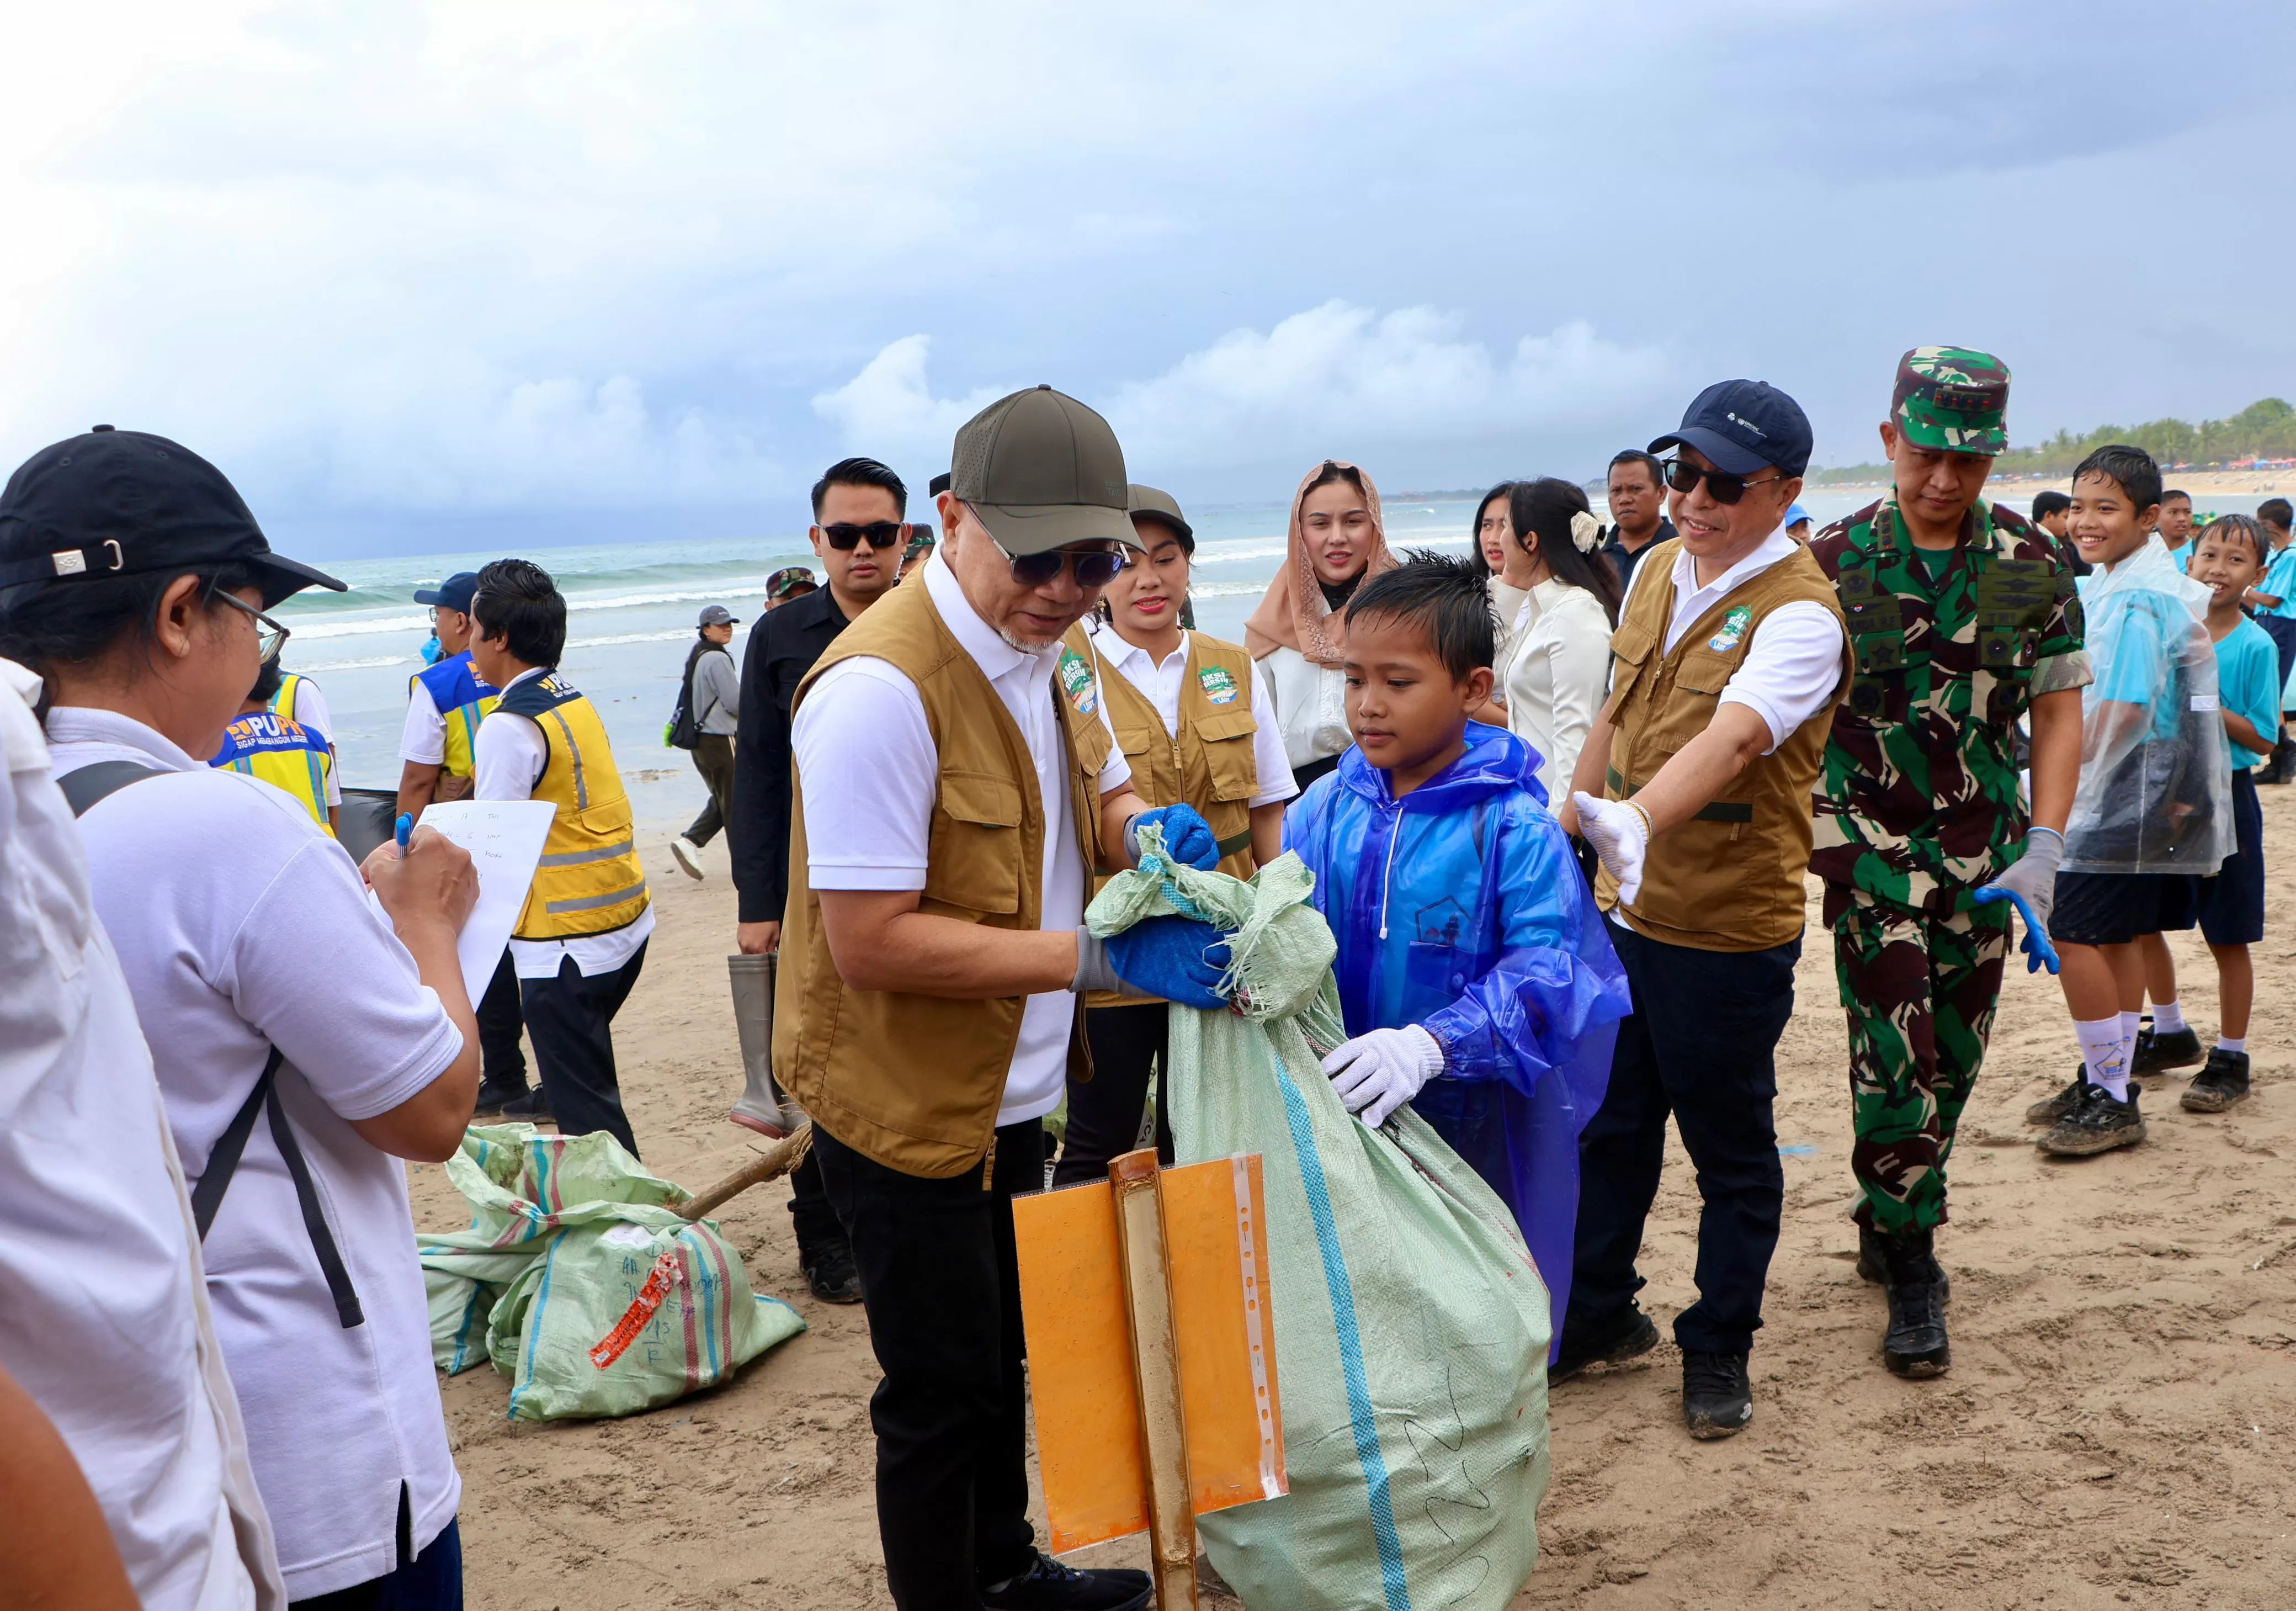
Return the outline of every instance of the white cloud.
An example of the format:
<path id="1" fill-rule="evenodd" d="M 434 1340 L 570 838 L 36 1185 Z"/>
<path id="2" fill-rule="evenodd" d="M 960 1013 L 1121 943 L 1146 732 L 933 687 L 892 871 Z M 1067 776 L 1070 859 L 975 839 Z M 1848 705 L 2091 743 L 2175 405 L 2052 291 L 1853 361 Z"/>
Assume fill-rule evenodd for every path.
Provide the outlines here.
<path id="1" fill-rule="evenodd" d="M 1284 318 L 1267 330 L 1234 330 L 1152 378 L 1122 383 L 1105 398 L 1086 398 L 1111 419 L 1135 467 L 1154 464 L 1156 476 L 1193 477 L 1322 455 L 1372 459 L 1428 445 L 1448 447 L 1513 441 L 1561 424 L 1594 428 L 1647 407 L 1674 376 L 1661 350 L 1611 342 L 1583 320 L 1566 323 L 1546 335 L 1524 335 L 1503 352 L 1464 336 L 1461 316 L 1419 306 L 1386 313 L 1334 300 Z M 956 427 L 1009 387 L 983 387 L 962 398 L 935 398 L 927 375 L 930 337 L 913 334 L 886 345 L 848 384 L 814 398 L 815 411 L 835 423 L 849 448 L 898 456 L 944 456 Z"/>

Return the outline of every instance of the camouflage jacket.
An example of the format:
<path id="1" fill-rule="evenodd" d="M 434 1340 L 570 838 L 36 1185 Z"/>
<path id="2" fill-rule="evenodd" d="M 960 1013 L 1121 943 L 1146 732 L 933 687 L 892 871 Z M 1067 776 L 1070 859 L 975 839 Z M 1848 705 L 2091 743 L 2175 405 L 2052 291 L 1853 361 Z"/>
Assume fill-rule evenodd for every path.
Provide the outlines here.
<path id="1" fill-rule="evenodd" d="M 1903 906 L 1942 913 L 1970 909 L 1972 892 L 2012 862 L 2028 824 L 2020 799 L 2013 726 L 2036 695 L 2087 685 L 2090 675 L 2074 578 L 2054 540 L 2011 510 L 1980 503 L 1966 518 L 1961 540 L 1935 581 L 1901 525 L 1894 495 L 1827 527 L 1812 539 L 1811 551 L 1834 585 L 1848 623 L 1854 664 L 1848 695 L 1836 710 L 1815 803 L 1815 849 L 1809 869 L 1824 879 Z"/>

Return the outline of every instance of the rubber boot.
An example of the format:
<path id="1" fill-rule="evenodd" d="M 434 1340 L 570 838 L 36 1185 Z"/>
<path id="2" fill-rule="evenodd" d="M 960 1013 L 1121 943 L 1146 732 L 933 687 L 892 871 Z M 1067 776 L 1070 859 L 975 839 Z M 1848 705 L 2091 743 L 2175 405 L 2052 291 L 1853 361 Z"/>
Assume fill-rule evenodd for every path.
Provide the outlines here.
<path id="1" fill-rule="evenodd" d="M 1949 1367 L 1949 1349 L 1945 1323 L 1945 1302 L 1933 1251 L 1933 1232 L 1923 1229 L 1883 1238 L 1889 1324 L 1883 1344 L 1885 1363 L 1895 1375 L 1913 1379 L 1927 1379 L 1945 1375 Z"/>

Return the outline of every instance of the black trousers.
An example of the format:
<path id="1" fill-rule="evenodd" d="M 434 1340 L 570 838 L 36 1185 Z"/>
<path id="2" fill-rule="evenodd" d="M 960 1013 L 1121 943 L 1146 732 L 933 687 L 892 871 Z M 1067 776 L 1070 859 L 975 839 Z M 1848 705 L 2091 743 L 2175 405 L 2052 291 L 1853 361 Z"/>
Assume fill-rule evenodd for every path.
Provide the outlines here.
<path id="1" fill-rule="evenodd" d="M 1167 1045 L 1170 1009 L 1161 1002 L 1145 1005 L 1086 1008 L 1086 1031 L 1095 1072 L 1090 1081 L 1069 1081 L 1067 1129 L 1053 1179 L 1054 1188 L 1105 1179 L 1111 1160 L 1136 1147 L 1152 1064 L 1163 1059 Z M 1169 1165 L 1173 1155 L 1168 1117 L 1160 1083 L 1155 1136 L 1160 1161 Z"/>
<path id="2" fill-rule="evenodd" d="M 791 1173 L 791 1194 L 789 1207 L 801 1264 L 808 1263 L 824 1244 L 844 1238 L 845 1233 L 829 1197 L 817 1157 L 811 1150 Z"/>
<path id="3" fill-rule="evenodd" d="M 644 942 L 621 967 L 609 974 L 584 977 L 570 956 L 562 959 L 557 977 L 520 981 L 527 1032 L 533 1043 L 540 1083 L 561 1133 L 571 1136 L 605 1130 L 636 1157 L 638 1152 L 619 1095 L 611 1023 L 641 974 L 648 942 Z"/>
<path id="4" fill-rule="evenodd" d="M 729 736 L 701 734 L 693 752 L 694 763 L 709 791 L 709 797 L 684 835 L 695 845 L 706 845 L 721 829 L 732 815 L 734 772 L 734 738 Z"/>
<path id="5" fill-rule="evenodd" d="M 488 1084 L 512 1092 L 524 1092 L 528 1085 L 528 1069 L 521 1041 L 523 1022 L 520 985 L 507 948 L 475 1011 L 482 1053 L 482 1079 Z"/>
<path id="6" fill-rule="evenodd" d="M 950 1179 L 929 1179 L 891 1170 L 840 1142 L 816 1122 L 813 1147 L 830 1198 L 852 1242 L 874 1352 L 884 1374 L 870 1405 L 877 1442 L 876 1493 L 881 1539 L 892 1599 L 900 1611 L 979 1611 L 978 1588 L 1026 1570 L 1035 1539 L 1028 1516 L 1024 1349 L 1012 1206 L 1013 1196 L 1042 1189 L 1044 1130 L 1037 1120 L 998 1129 L 989 1190 L 978 1166 Z"/>
<path id="7" fill-rule="evenodd" d="M 1744 1353 L 1759 1327 L 1767 1270 L 1779 1235 L 1784 1185 L 1774 1127 L 1775 1048 L 1792 1009 L 1793 973 L 1801 941 L 1756 952 L 1712 952 L 1657 941 L 1611 924 L 1609 931 L 1630 983 L 1635 1011 L 1621 1023 L 1606 1099 L 1580 1138 L 1581 1185 L 1567 1332 L 1582 1333 L 1614 1319 L 1644 1284 L 1635 1270 L 1647 1215 L 1660 1185 L 1667 1118 L 1671 1112 L 1693 1163 L 1702 1201 L 1695 1277 L 1701 1298 L 1674 1320 L 1675 1340 L 1689 1352 Z"/>

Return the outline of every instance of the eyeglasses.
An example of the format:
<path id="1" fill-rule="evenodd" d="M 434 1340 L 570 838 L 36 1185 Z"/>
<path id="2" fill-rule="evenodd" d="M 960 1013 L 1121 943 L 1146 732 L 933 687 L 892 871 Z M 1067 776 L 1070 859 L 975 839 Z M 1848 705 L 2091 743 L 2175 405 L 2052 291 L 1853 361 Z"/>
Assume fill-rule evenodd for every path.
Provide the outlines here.
<path id="1" fill-rule="evenodd" d="M 1702 480 L 1714 501 L 1728 506 L 1738 504 L 1749 487 L 1787 479 L 1777 473 L 1749 479 L 1737 474 L 1701 468 L 1680 459 L 1664 461 L 1667 485 L 1674 491 L 1686 495 L 1694 491 Z"/>
<path id="2" fill-rule="evenodd" d="M 1005 555 L 1014 581 L 1031 588 L 1048 585 L 1065 570 L 1070 570 L 1078 587 L 1090 589 L 1104 588 L 1130 563 L 1127 555 L 1119 550 L 1062 548 L 1015 556 L 997 544 L 1000 552 Z"/>
<path id="3" fill-rule="evenodd" d="M 210 585 L 208 590 L 210 597 L 246 613 L 256 621 L 259 662 L 266 663 L 275 659 L 291 634 L 290 629 L 265 613 L 230 593 Z"/>
<path id="4" fill-rule="evenodd" d="M 904 526 L 901 522 L 880 522 L 865 525 L 840 522 L 822 528 L 824 536 L 832 547 L 840 551 L 851 551 L 865 538 L 872 548 L 880 550 L 890 547 L 903 537 Z"/>

